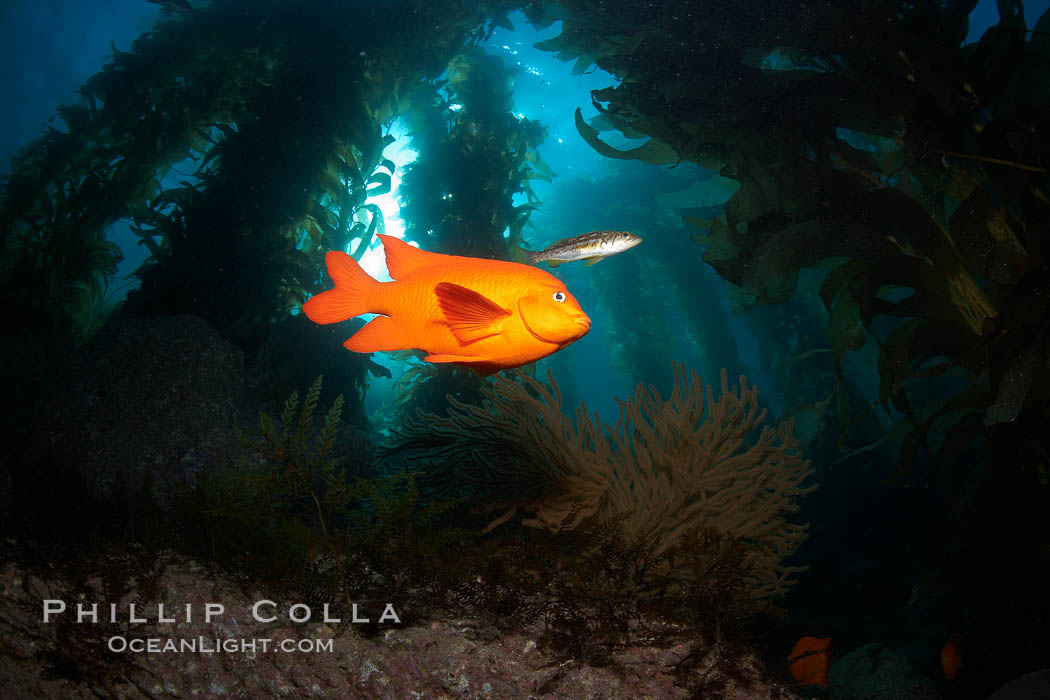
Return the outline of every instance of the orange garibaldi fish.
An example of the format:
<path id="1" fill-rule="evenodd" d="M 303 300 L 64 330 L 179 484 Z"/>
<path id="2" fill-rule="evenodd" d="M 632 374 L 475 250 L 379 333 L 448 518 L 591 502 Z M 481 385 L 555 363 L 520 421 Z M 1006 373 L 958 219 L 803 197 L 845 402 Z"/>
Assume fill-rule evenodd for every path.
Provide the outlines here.
<path id="1" fill-rule="evenodd" d="M 383 283 L 372 278 L 347 254 L 333 250 L 326 254 L 326 264 L 335 287 L 311 297 L 302 307 L 307 317 L 319 324 L 337 323 L 365 313 L 381 314 L 343 343 L 349 350 L 365 353 L 414 349 L 425 350 L 427 362 L 462 364 L 483 375 L 533 362 L 567 346 L 587 333 L 592 323 L 562 282 L 539 268 L 512 262 L 429 253 L 391 236 L 379 235 L 384 247 L 389 274 L 395 281 Z"/>

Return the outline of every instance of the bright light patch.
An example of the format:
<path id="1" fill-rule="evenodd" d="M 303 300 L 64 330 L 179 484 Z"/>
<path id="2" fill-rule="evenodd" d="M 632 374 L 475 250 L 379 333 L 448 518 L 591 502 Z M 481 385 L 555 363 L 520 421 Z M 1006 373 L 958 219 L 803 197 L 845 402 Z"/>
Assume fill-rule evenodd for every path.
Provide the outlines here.
<path id="1" fill-rule="evenodd" d="M 463 105 L 458 103 L 451 103 L 449 106 L 449 110 L 453 112 L 457 112 L 461 110 L 463 107 Z"/>
<path id="2" fill-rule="evenodd" d="M 377 205 L 383 213 L 386 234 L 398 238 L 404 238 L 405 224 L 400 215 L 400 208 L 397 201 L 398 191 L 404 166 L 416 159 L 418 154 L 409 147 L 409 140 L 402 130 L 403 126 L 399 120 L 392 125 L 390 133 L 396 140 L 383 151 L 383 156 L 394 162 L 396 167 L 391 179 L 391 189 L 388 193 L 368 198 L 368 203 Z M 391 281 L 387 271 L 382 246 L 376 238 L 362 257 L 360 263 L 364 270 L 379 281 Z"/>

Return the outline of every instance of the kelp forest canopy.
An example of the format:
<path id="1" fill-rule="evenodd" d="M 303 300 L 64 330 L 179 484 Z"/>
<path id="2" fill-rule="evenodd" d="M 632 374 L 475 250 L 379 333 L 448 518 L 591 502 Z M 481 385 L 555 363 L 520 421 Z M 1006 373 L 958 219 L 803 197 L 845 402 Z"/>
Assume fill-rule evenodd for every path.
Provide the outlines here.
<path id="1" fill-rule="evenodd" d="M 247 349 L 256 350 L 276 321 L 318 288 L 322 251 L 352 246 L 358 258 L 382 224 L 380 212 L 366 197 L 388 191 L 393 164 L 383 158 L 386 125 L 411 105 L 421 108 L 436 97 L 436 81 L 453 57 L 481 34 L 485 21 L 481 12 L 454 12 L 433 3 L 401 3 L 400 12 L 374 3 L 215 2 L 205 10 L 168 20 L 136 41 L 131 53 L 116 52 L 107 67 L 81 87 L 82 104 L 59 108 L 66 130 L 53 129 L 23 149 L 4 188 L 4 289 L 17 328 L 69 331 L 81 339 L 93 330 L 105 309 L 105 284 L 113 275 L 120 253 L 104 236 L 107 225 L 128 218 L 152 255 L 136 274 L 141 283 L 122 306 L 126 315 L 192 313 L 203 316 Z M 161 189 L 164 174 L 189 159 L 195 172 L 178 186 Z"/>
<path id="2" fill-rule="evenodd" d="M 588 122 L 576 111 L 578 133 L 601 155 L 671 168 L 689 162 L 716 171 L 725 207 L 684 212 L 680 231 L 727 284 L 737 312 L 798 299 L 800 273 L 811 268 L 826 272 L 819 290 L 833 367 L 825 394 L 813 403 L 823 429 L 835 425 L 841 446 L 855 427 L 883 415 L 882 437 L 838 451 L 846 464 L 888 447 L 899 455 L 899 475 L 922 465 L 940 485 L 965 530 L 976 532 L 1001 523 L 1007 503 L 1015 514 L 1011 528 L 1047 534 L 1047 398 L 1050 381 L 1050 296 L 1046 240 L 1050 209 L 1050 13 L 1028 30 L 1019 0 L 998 0 L 1000 20 L 975 43 L 963 45 L 976 0 L 657 2 L 376 2 L 217 0 L 161 22 L 80 88 L 81 103 L 59 108 L 62 123 L 22 149 L 2 190 L 2 290 L 10 329 L 86 340 L 107 314 L 144 315 L 188 313 L 201 316 L 256 357 L 303 299 L 322 288 L 323 252 L 341 248 L 360 258 L 384 223 L 370 196 L 389 191 L 394 165 L 382 155 L 393 119 L 407 119 L 421 155 L 404 182 L 405 219 L 414 239 L 442 252 L 506 258 L 538 202 L 527 181 L 553 175 L 534 151 L 544 137 L 542 125 L 512 116 L 510 86 L 499 60 L 476 48 L 517 9 L 537 28 L 560 22 L 560 35 L 538 45 L 584 71 L 597 64 L 618 81 L 590 96 L 600 116 Z M 110 224 L 128 219 L 152 255 L 136 274 L 140 284 L 114 312 L 105 295 L 121 253 L 105 236 Z M 844 367 L 846 358 L 868 341 L 877 345 L 878 398 L 870 407 Z M 610 145 L 608 131 L 647 141 L 623 151 Z M 174 167 L 192 170 L 178 186 L 161 186 Z"/>

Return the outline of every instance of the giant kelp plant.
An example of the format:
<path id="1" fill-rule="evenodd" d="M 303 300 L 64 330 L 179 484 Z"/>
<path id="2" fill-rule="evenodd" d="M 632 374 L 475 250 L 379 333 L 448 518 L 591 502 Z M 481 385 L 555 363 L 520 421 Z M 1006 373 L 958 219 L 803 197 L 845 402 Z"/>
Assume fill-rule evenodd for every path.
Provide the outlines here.
<path id="1" fill-rule="evenodd" d="M 894 326 L 882 341 L 882 397 L 921 433 L 968 408 L 989 408 L 988 427 L 1016 421 L 1026 407 L 1024 398 L 1043 381 L 1039 372 L 1026 372 L 1019 362 L 1035 365 L 1042 345 L 1038 311 L 1019 317 L 1009 308 L 1041 308 L 1038 212 L 1046 205 L 1046 168 L 1037 163 L 1045 148 L 1046 85 L 1040 79 L 1050 58 L 1045 37 L 1050 18 L 1043 17 L 1028 43 L 1017 3 L 1001 3 L 1003 20 L 975 46 L 959 49 L 973 2 L 941 5 L 881 3 L 866 8 L 785 6 L 759 23 L 757 10 L 726 13 L 723 38 L 718 43 L 654 41 L 657 27 L 679 37 L 700 28 L 705 19 L 689 15 L 676 25 L 660 13 L 606 15 L 601 28 L 582 28 L 594 15 L 579 7 L 565 17 L 565 30 L 546 47 L 596 61 L 625 81 L 593 96 L 605 119 L 630 135 L 652 135 L 651 147 L 617 155 L 666 162 L 677 157 L 716 166 L 742 186 L 728 201 L 724 218 L 695 222 L 707 228 L 705 259 L 755 303 L 776 303 L 790 297 L 800 268 L 839 258 L 822 291 L 831 316 L 829 332 L 836 357 L 857 346 L 878 315 L 910 319 Z M 969 376 L 983 378 L 976 389 L 942 407 L 913 408 L 904 394 L 918 367 L 927 375 L 965 367 Z M 580 121 L 580 133 L 603 152 L 609 152 L 595 130 Z"/>
<path id="2" fill-rule="evenodd" d="M 584 2 L 564 16 L 565 29 L 545 46 L 598 64 L 625 80 L 621 85 L 593 94 L 605 124 L 614 124 L 629 136 L 652 135 L 649 146 L 622 154 L 601 143 L 597 131 L 579 120 L 581 134 L 604 153 L 662 162 L 684 159 L 715 166 L 740 185 L 720 219 L 694 222 L 707 228 L 705 259 L 754 303 L 776 303 L 790 297 L 800 268 L 840 259 L 823 286 L 836 356 L 857 346 L 880 314 L 913 320 L 893 326 L 882 344 L 883 398 L 923 431 L 952 411 L 982 404 L 961 400 L 934 413 L 911 408 L 904 391 L 917 366 L 932 359 L 926 374 L 964 366 L 973 377 L 987 370 L 985 394 L 989 426 L 1014 421 L 1023 410 L 1028 387 L 1039 378 L 1021 369 L 1022 351 L 1013 361 L 997 360 L 996 348 L 1010 336 L 1010 347 L 1039 348 L 1037 321 L 1015 320 L 1030 331 L 1006 334 L 1008 298 L 1017 293 L 1039 306 L 1038 211 L 1046 205 L 1046 170 L 1040 163 L 1047 96 L 1043 76 L 1049 57 L 1045 37 L 1050 18 L 1043 17 L 1029 42 L 1016 3 L 1000 3 L 1003 20 L 976 45 L 959 49 L 973 2 L 939 6 L 885 2 L 864 8 L 799 5 L 760 15 L 758 9 L 727 12 L 720 42 L 675 42 L 674 37 L 700 34 L 705 18 L 628 10 L 604 15 L 601 27 L 583 26 L 595 16 Z M 1014 393 L 1000 391 L 1000 379 L 1023 374 L 1028 380 L 1008 383 Z M 657 30 L 669 32 L 667 41 L 655 40 Z"/>
<path id="3" fill-rule="evenodd" d="M 436 252 L 509 260 L 512 246 L 521 242 L 522 230 L 537 202 L 528 181 L 544 168 L 535 150 L 546 136 L 540 123 L 514 115 L 511 90 L 513 75 L 501 59 L 476 48 L 455 57 L 448 66 L 448 79 L 442 90 L 410 113 L 413 145 L 421 156 L 408 166 L 399 191 L 407 237 Z M 524 192 L 530 201 L 515 206 L 514 195 Z"/>
<path id="4" fill-rule="evenodd" d="M 405 119 L 412 131 L 412 144 L 420 156 L 407 166 L 399 191 L 402 215 L 406 225 L 406 238 L 419 242 L 433 252 L 509 260 L 514 247 L 522 241 L 522 231 L 538 201 L 528 182 L 548 170 L 535 150 L 546 136 L 540 123 L 514 115 L 512 95 L 513 74 L 501 59 L 474 47 L 450 60 L 447 81 L 419 86 L 418 95 Z M 399 381 L 398 417 L 412 416 L 415 410 L 444 411 L 446 394 L 468 400 L 478 395 L 479 381 L 474 373 L 450 365 L 414 364 Z M 528 201 L 515 205 L 517 194 L 525 194 Z"/>
<path id="5" fill-rule="evenodd" d="M 84 103 L 59 110 L 66 130 L 53 129 L 21 151 L 3 191 L 3 285 L 14 327 L 40 331 L 67 331 L 83 338 L 97 324 L 105 283 L 113 274 L 120 252 L 104 238 L 109 224 L 130 218 L 152 256 L 137 274 L 142 282 L 124 307 L 125 314 L 200 314 L 253 352 L 264 340 L 267 326 L 318 288 L 321 251 L 353 244 L 356 255 L 363 252 L 382 217 L 366 197 L 389 189 L 391 164 L 383 159 L 383 126 L 403 110 L 417 83 L 435 78 L 485 20 L 481 11 L 412 2 L 382 8 L 354 2 L 271 2 L 214 2 L 206 9 L 170 18 L 135 42 L 131 53 L 120 52 L 80 90 Z M 163 185 L 168 169 L 188 158 L 197 170 L 178 186 Z"/>
<path id="6" fill-rule="evenodd" d="M 714 169 L 739 184 L 720 217 L 691 221 L 703 228 L 704 259 L 733 285 L 739 305 L 780 303 L 793 295 L 801 269 L 823 264 L 830 269 L 820 292 L 828 311 L 828 339 L 838 370 L 848 352 L 871 340 L 878 344 L 879 402 L 896 426 L 884 442 L 899 448 L 902 472 L 917 463 L 944 489 L 961 540 L 948 568 L 956 575 L 977 558 L 981 571 L 1013 571 L 986 584 L 994 587 L 1050 572 L 1045 558 L 1033 553 L 1047 545 L 1050 492 L 1046 476 L 1046 397 L 1050 388 L 1046 240 L 1050 106 L 1050 13 L 1027 32 L 1020 1 L 999 0 L 1000 21 L 975 44 L 962 46 L 975 2 L 769 3 L 757 1 L 699 6 L 580 2 L 533 8 L 534 21 L 563 21 L 561 35 L 541 45 L 583 68 L 594 62 L 622 81 L 591 96 L 603 119 L 595 128 L 576 115 L 579 133 L 604 155 L 667 164 L 687 159 Z M 651 137 L 642 148 L 619 152 L 601 140 L 599 129 L 612 126 L 631 137 Z M 858 410 L 840 394 L 828 398 L 847 425 Z M 980 465 L 958 459 L 972 448 L 980 454 Z M 1046 615 L 1045 603 L 1032 598 L 1032 615 Z M 982 607 L 978 596 L 967 596 L 968 606 Z M 1002 541 L 1026 542 L 1023 550 Z"/>

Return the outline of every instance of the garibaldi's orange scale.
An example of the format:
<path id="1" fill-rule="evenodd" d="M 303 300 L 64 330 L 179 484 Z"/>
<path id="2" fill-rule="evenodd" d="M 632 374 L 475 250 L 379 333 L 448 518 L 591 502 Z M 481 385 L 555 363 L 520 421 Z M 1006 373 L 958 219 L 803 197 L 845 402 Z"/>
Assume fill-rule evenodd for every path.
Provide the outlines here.
<path id="1" fill-rule="evenodd" d="M 305 303 L 302 310 L 316 323 L 336 323 L 368 312 L 381 314 L 343 344 L 356 352 L 390 351 L 416 348 L 428 353 L 425 361 L 464 364 L 484 374 L 533 362 L 562 348 L 586 334 L 591 322 L 561 281 L 543 270 L 512 262 L 428 253 L 390 236 L 381 235 L 392 282 L 381 283 L 368 276 L 352 258 L 338 251 L 327 252 L 326 263 L 336 288 L 318 294 Z"/>

